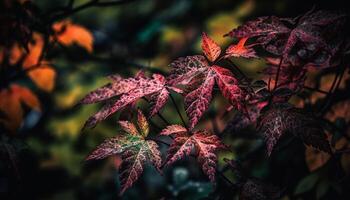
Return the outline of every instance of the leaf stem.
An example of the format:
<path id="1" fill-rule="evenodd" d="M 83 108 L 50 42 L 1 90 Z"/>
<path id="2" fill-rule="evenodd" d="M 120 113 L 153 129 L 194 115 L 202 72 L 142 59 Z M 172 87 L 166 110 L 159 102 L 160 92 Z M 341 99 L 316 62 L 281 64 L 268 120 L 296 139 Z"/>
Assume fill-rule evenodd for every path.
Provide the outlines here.
<path id="1" fill-rule="evenodd" d="M 283 57 L 281 57 L 277 70 L 276 77 L 275 78 L 275 82 L 273 91 L 275 91 L 277 89 L 279 76 L 280 72 L 283 59 Z"/>
<path id="2" fill-rule="evenodd" d="M 326 97 L 325 102 L 319 114 L 321 115 L 325 114 L 325 113 L 331 102 L 334 96 L 334 92 L 338 89 L 342 80 L 346 67 L 342 67 L 342 68 L 341 72 L 338 72 L 335 77 L 332 84 L 327 96 Z M 342 62 L 341 63 L 342 65 Z"/>
<path id="3" fill-rule="evenodd" d="M 63 13 L 58 15 L 55 15 L 47 20 L 47 24 L 50 24 L 56 21 L 63 19 L 83 10 L 88 8 L 95 7 L 103 7 L 119 5 L 126 3 L 132 2 L 134 0 L 113 0 L 102 2 L 101 2 L 98 0 L 91 0 L 81 5 L 74 8 L 67 7 Z M 67 5 L 70 6 L 72 5 Z M 70 2 L 69 4 L 71 4 Z"/>
<path id="4" fill-rule="evenodd" d="M 307 86 L 303 86 L 303 88 L 309 90 L 317 92 L 328 95 L 330 93 L 326 91 L 324 91 L 318 88 L 314 88 Z"/>
<path id="5" fill-rule="evenodd" d="M 188 130 L 188 128 L 182 115 L 172 95 L 173 94 L 169 94 L 169 95 L 174 106 L 183 124 L 186 129 Z"/>

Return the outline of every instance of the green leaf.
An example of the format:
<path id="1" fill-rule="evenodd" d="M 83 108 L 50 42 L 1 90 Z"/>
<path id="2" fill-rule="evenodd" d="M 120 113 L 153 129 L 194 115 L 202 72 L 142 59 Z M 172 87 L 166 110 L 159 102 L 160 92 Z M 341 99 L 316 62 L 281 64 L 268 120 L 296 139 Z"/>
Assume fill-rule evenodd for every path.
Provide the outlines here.
<path id="1" fill-rule="evenodd" d="M 316 195 L 316 199 L 321 199 L 322 197 L 326 195 L 329 190 L 331 185 L 330 184 L 328 180 L 323 180 L 317 184 Z"/>
<path id="2" fill-rule="evenodd" d="M 312 174 L 311 174 L 302 179 L 297 186 L 294 192 L 295 195 L 298 195 L 309 191 L 313 188 L 314 188 L 316 184 L 319 179 L 319 178 L 318 174 L 314 174 L 316 173 Z"/>

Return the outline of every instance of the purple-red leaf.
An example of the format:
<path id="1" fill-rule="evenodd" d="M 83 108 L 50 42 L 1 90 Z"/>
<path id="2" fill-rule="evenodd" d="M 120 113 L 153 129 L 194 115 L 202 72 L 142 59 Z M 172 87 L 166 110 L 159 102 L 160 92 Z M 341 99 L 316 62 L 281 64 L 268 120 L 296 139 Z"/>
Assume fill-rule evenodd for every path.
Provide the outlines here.
<path id="1" fill-rule="evenodd" d="M 161 131 L 160 135 L 171 135 L 182 134 L 187 132 L 187 129 L 184 127 L 180 125 L 170 125 L 168 126 L 164 129 Z"/>
<path id="2" fill-rule="evenodd" d="M 104 100 L 108 100 L 106 104 L 102 108 L 102 109 L 88 119 L 84 126 L 84 127 L 93 127 L 99 122 L 105 119 L 112 114 L 127 106 L 135 103 L 140 98 L 154 95 L 157 99 L 155 101 L 155 105 L 153 109 L 153 114 L 159 111 L 165 104 L 167 99 L 168 91 L 168 86 L 164 77 L 159 74 L 155 74 L 150 78 L 145 77 L 143 73 L 139 73 L 136 78 L 122 79 L 118 82 L 117 82 L 96 90 L 87 95 L 81 102 L 84 103 L 93 103 Z M 110 97 L 122 95 L 118 98 L 114 99 L 109 99 Z M 115 76 L 117 78 L 110 78 L 113 79 L 121 79 Z M 171 89 L 176 90 L 176 88 L 170 87 Z"/>
<path id="3" fill-rule="evenodd" d="M 328 153 L 332 152 L 330 145 L 322 128 L 317 120 L 308 114 L 303 112 L 301 109 L 280 106 L 276 106 L 264 112 L 260 117 L 258 126 L 260 130 L 264 135 L 266 139 L 267 145 L 268 154 L 270 155 L 275 145 L 278 141 L 280 137 L 288 132 L 299 138 L 307 145 L 313 146 L 315 148 Z"/>
<path id="4" fill-rule="evenodd" d="M 122 165 L 120 169 L 121 173 L 120 175 L 121 181 L 121 189 L 120 194 L 124 193 L 126 189 L 130 187 L 139 177 L 143 171 L 144 165 L 148 160 L 160 173 L 161 161 L 161 155 L 158 149 L 158 145 L 153 141 L 144 139 L 148 133 L 148 123 L 145 117 L 139 109 L 138 111 L 138 118 L 137 123 L 138 127 L 137 129 L 135 125 L 128 121 L 119 121 L 119 123 L 124 132 L 116 137 L 112 138 L 106 140 L 100 145 L 88 156 L 86 160 L 102 159 L 112 155 L 117 155 L 121 156 L 122 160 Z"/>
<path id="5" fill-rule="evenodd" d="M 185 85 L 189 83 L 195 76 L 207 70 L 209 66 L 208 62 L 204 56 L 200 55 L 197 55 L 193 56 L 181 57 L 172 62 L 169 66 L 171 69 L 170 75 L 167 78 L 167 82 L 171 85 Z"/>
<path id="6" fill-rule="evenodd" d="M 233 105 L 239 108 L 241 107 L 241 102 L 245 95 L 244 95 L 242 89 L 238 86 L 238 82 L 236 78 L 235 78 L 230 70 L 218 66 L 214 66 L 210 68 L 215 72 L 215 79 L 220 89 L 223 96 Z"/>
<path id="7" fill-rule="evenodd" d="M 169 126 L 164 130 L 162 131 L 162 135 L 168 135 L 173 134 L 175 137 L 173 141 L 168 150 L 166 162 L 166 165 L 170 165 L 176 161 L 188 156 L 193 152 L 196 153 L 198 163 L 202 166 L 203 172 L 209 177 L 210 181 L 214 182 L 215 180 L 216 167 L 217 157 L 215 152 L 220 149 L 224 149 L 227 147 L 221 143 L 220 139 L 215 135 L 210 134 L 204 131 L 197 131 L 191 135 L 187 132 L 185 128 L 178 125 L 172 125 L 174 126 Z"/>
<path id="8" fill-rule="evenodd" d="M 151 107 L 150 116 L 151 117 L 158 113 L 160 110 L 166 103 L 169 97 L 169 91 L 165 88 L 159 92 L 152 95 L 151 94 L 150 103 Z"/>
<path id="9" fill-rule="evenodd" d="M 203 114 L 208 108 L 211 101 L 212 96 L 212 92 L 215 81 L 215 73 L 211 71 L 208 71 L 202 84 L 200 87 L 186 95 L 184 101 L 185 106 L 185 110 L 189 118 L 190 123 L 189 124 L 189 129 L 193 129 L 195 125 L 196 125 Z"/>

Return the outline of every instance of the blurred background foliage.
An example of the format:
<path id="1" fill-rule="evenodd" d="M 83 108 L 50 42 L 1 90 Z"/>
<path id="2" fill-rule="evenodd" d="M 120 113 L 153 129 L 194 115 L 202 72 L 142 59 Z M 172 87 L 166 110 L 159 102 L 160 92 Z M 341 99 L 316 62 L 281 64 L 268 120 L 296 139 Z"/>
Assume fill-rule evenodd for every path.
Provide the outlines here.
<path id="1" fill-rule="evenodd" d="M 0 162 L 0 187 L 5 199 L 17 196 L 28 199 L 118 199 L 118 173 L 114 166 L 120 166 L 120 159 L 116 158 L 86 164 L 83 159 L 93 148 L 107 138 L 115 135 L 117 131 L 116 121 L 119 116 L 114 116 L 100 124 L 94 129 L 81 132 L 81 128 L 88 116 L 94 113 L 102 105 L 92 105 L 81 107 L 74 106 L 86 93 L 107 83 L 106 75 L 117 73 L 125 77 L 132 76 L 140 69 L 152 72 L 168 73 L 169 69 L 168 64 L 179 56 L 192 55 L 200 52 L 200 36 L 202 31 L 206 32 L 223 47 L 227 47 L 232 41 L 222 36 L 247 20 L 263 15 L 296 16 L 305 12 L 315 6 L 319 9 L 332 9 L 348 11 L 348 6 L 341 1 L 249 0 L 220 0 L 210 1 L 188 0 L 140 0 L 117 6 L 88 8 L 70 16 L 71 21 L 82 26 L 93 33 L 94 49 L 92 54 L 77 46 L 66 47 L 60 46 L 51 50 L 48 55 L 57 72 L 56 85 L 51 93 L 37 92 L 42 105 L 42 111 L 31 111 L 26 116 L 16 137 L 2 135 L 3 147 L 10 148 L 17 153 L 18 169 L 10 168 L 7 163 Z M 220 154 L 219 164 L 223 166 L 222 158 L 240 158 L 246 156 L 247 152 L 253 152 L 254 159 L 244 169 L 249 175 L 261 178 L 280 186 L 286 193 L 282 199 L 343 199 L 345 191 L 341 179 L 344 175 L 340 171 L 338 166 L 325 166 L 310 173 L 305 158 L 305 148 L 301 142 L 294 140 L 269 159 L 261 149 L 263 145 L 262 138 L 255 138 L 248 132 L 244 138 L 236 138 L 228 134 L 224 142 L 233 146 L 236 151 L 232 154 Z M 152 168 L 147 168 L 137 183 L 125 193 L 123 199 L 160 199 L 164 197 L 172 199 L 200 199 L 205 198 L 236 199 L 238 194 L 229 187 L 226 181 L 219 177 L 216 187 L 209 183 L 196 163 L 191 158 L 179 162 L 173 167 L 165 169 L 163 177 Z M 227 105 L 223 99 L 217 97 L 203 119 L 200 127 L 222 131 L 231 115 L 221 117 Z M 235 59 L 235 63 L 250 76 L 257 78 L 257 72 L 264 67 L 264 62 L 260 60 Z M 58 0 L 34 0 L 42 11 L 47 12 L 66 5 L 68 1 Z M 172 123 L 181 123 L 173 106 L 169 104 L 162 110 L 162 114 Z M 156 117 L 152 121 L 164 128 L 162 121 Z M 176 99 L 184 114 L 181 97 L 177 95 Z M 234 174 L 228 170 L 225 174 L 234 182 Z M 82 5 L 87 0 L 74 0 L 74 5 Z M 343 158 L 346 167 L 350 167 L 350 158 Z M 154 129 L 153 135 L 159 130 Z M 161 145 L 163 151 L 167 148 Z"/>

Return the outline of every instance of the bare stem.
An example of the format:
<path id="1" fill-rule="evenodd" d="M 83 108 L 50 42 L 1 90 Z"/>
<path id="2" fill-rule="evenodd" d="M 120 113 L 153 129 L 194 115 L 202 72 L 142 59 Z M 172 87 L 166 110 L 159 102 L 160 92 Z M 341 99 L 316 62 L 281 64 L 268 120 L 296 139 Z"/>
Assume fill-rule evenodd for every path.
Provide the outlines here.
<path id="1" fill-rule="evenodd" d="M 310 86 L 303 86 L 303 88 L 309 90 L 317 92 L 328 95 L 329 93 L 329 92 L 321 90 L 321 89 L 309 87 Z"/>
<path id="2" fill-rule="evenodd" d="M 182 122 L 184 126 L 184 128 L 185 126 L 187 130 L 188 128 L 182 115 L 173 97 L 170 93 L 169 95 L 174 106 Z"/>
<path id="3" fill-rule="evenodd" d="M 69 8 L 69 7 L 61 14 L 55 15 L 47 20 L 48 24 L 63 19 L 72 15 L 85 9 L 93 7 L 105 7 L 119 5 L 127 3 L 134 1 L 135 0 L 116 0 L 104 1 L 100 2 L 99 0 L 92 0 L 90 1 L 74 8 Z M 69 6 L 71 6 L 70 4 Z"/>
<path id="4" fill-rule="evenodd" d="M 277 89 L 279 76 L 282 63 L 283 59 L 283 57 L 281 57 L 277 70 L 276 77 L 275 78 L 275 82 L 273 91 L 275 91 Z"/>

